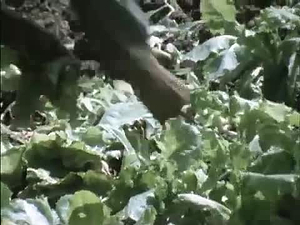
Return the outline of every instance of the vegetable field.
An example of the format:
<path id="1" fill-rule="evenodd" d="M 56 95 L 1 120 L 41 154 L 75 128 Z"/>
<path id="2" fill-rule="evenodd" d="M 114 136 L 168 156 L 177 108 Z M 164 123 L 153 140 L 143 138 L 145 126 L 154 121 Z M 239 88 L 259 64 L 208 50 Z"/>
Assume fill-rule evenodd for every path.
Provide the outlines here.
<path id="1" fill-rule="evenodd" d="M 1 224 L 56 225 L 190 225 L 244 225 L 291 225 L 300 224 L 300 3 L 296 1 L 283 6 L 275 5 L 260 9 L 258 15 L 247 21 L 237 21 L 237 15 L 243 16 L 242 7 L 227 0 L 201 0 L 200 5 L 201 18 L 196 20 L 181 10 L 174 0 L 158 9 L 146 12 L 150 22 L 149 30 L 150 34 L 149 45 L 164 52 L 169 60 L 168 69 L 176 76 L 183 80 L 191 92 L 191 104 L 183 109 L 185 115 L 170 119 L 162 125 L 158 122 L 139 99 L 139 92 L 125 82 L 113 80 L 99 69 L 82 69 L 77 82 L 67 77 L 61 85 L 60 100 L 54 100 L 36 92 L 37 86 L 52 93 L 51 85 L 59 83 L 56 74 L 59 61 L 50 65 L 46 75 L 49 83 L 24 80 L 27 74 L 17 67 L 18 53 L 5 46 L 1 46 Z M 186 20 L 180 22 L 174 16 L 176 12 L 184 13 Z M 25 95 L 15 98 L 19 90 Z"/>

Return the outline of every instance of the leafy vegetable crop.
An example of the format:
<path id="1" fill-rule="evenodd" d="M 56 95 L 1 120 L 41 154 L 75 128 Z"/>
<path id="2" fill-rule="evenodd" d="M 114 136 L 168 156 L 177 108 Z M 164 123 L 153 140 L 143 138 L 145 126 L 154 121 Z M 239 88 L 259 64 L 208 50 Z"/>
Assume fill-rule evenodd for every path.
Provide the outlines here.
<path id="1" fill-rule="evenodd" d="M 53 105 L 46 99 L 40 98 L 40 116 L 45 122 L 37 121 L 38 115 L 31 122 L 31 130 L 13 131 L 1 122 L 1 224 L 37 224 L 41 225 L 72 224 L 117 224 L 175 224 L 297 224 L 300 220 L 300 116 L 299 112 L 300 76 L 300 3 L 293 7 L 269 8 L 262 11 L 253 28 L 248 29 L 232 20 L 233 7 L 222 1 L 221 14 L 212 3 L 204 12 L 211 30 L 220 34 L 199 45 L 193 35 L 199 23 L 188 24 L 184 27 L 170 28 L 162 21 L 160 26 L 152 26 L 153 34 L 159 34 L 162 39 L 167 35 L 176 34 L 179 40 L 182 36 L 189 37 L 195 46 L 189 53 L 179 49 L 176 56 L 180 62 L 191 61 L 196 66 L 184 72 L 191 87 L 191 106 L 196 115 L 191 121 L 181 118 L 170 119 L 163 128 L 152 116 L 135 95 L 115 89 L 99 77 L 90 78 L 80 77 L 76 92 L 81 92 L 76 100 L 77 117 L 71 119 L 65 111 Z M 9 65 L 16 56 L 8 50 L 1 60 L 1 81 L 8 90 L 16 90 L 15 83 L 21 73 Z M 214 19 L 216 23 L 210 24 L 209 19 Z M 69 104 L 66 97 L 63 104 Z M 179 75 L 183 71 L 175 70 Z"/>

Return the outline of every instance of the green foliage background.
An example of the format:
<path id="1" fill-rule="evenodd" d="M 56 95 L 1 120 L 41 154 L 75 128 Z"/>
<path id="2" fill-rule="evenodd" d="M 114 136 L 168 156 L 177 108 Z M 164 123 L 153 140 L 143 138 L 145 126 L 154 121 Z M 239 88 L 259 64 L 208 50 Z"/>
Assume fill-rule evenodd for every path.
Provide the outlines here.
<path id="1" fill-rule="evenodd" d="M 86 224 L 230 224 L 295 224 L 300 221 L 300 116 L 299 112 L 300 62 L 300 3 L 292 7 L 266 8 L 255 21 L 255 26 L 251 29 L 237 23 L 234 18 L 236 11 L 231 1 L 207 1 L 200 2 L 203 16 L 212 31 L 219 34 L 188 52 L 180 51 L 178 59 L 196 62 L 198 66 L 187 73 L 187 80 L 194 89 L 191 94 L 191 105 L 196 114 L 194 121 L 187 121 L 181 118 L 170 119 L 163 129 L 135 96 L 115 89 L 99 77 L 89 78 L 84 76 L 70 86 L 64 86 L 61 101 L 63 108 L 44 98 L 38 99 L 40 110 L 46 120 L 43 126 L 31 120 L 33 130 L 19 132 L 10 130 L 1 123 L 1 223 L 6 224 Z M 13 52 L 5 50 L 1 52 L 1 81 L 6 90 L 16 90 L 20 73 L 15 67 L 9 66 L 17 58 Z M 178 31 L 183 36 L 196 30 L 197 22 Z M 211 88 L 211 82 L 217 82 L 218 88 Z M 55 71 L 57 64 L 53 64 L 49 71 Z M 69 115 L 76 108 L 74 117 Z"/>

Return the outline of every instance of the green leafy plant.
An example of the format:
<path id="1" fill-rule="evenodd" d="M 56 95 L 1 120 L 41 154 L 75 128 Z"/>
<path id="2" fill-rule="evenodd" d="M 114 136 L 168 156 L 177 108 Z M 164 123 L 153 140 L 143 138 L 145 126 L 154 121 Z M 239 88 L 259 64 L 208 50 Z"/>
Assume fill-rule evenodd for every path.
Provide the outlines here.
<path id="1" fill-rule="evenodd" d="M 72 95 L 77 114 L 72 120 L 58 107 L 45 98 L 40 99 L 40 115 L 44 120 L 32 129 L 13 131 L 1 122 L 1 223 L 6 224 L 101 224 L 134 224 L 138 225 L 151 224 L 273 224 L 298 224 L 300 204 L 300 116 L 294 99 L 299 87 L 298 37 L 299 27 L 299 4 L 293 8 L 269 8 L 264 11 L 252 30 L 242 30 L 239 35 L 227 34 L 214 37 L 186 53 L 178 51 L 179 59 L 193 61 L 198 64 L 186 74 L 190 86 L 195 87 L 191 93 L 191 107 L 195 114 L 192 122 L 182 118 L 169 119 L 163 128 L 133 94 L 114 89 L 109 83 L 104 82 L 100 75 L 90 78 L 83 76 L 79 78 L 76 91 L 67 89 L 63 104 L 68 100 L 67 96 Z M 59 83 L 55 78 L 56 71 L 54 63 L 48 75 L 55 85 Z M 193 26 L 186 26 L 181 32 L 185 34 L 196 31 Z M 209 87 L 212 81 L 218 81 L 216 88 Z M 169 35 L 163 30 L 160 35 Z M 279 68 L 287 68 L 284 73 Z"/>

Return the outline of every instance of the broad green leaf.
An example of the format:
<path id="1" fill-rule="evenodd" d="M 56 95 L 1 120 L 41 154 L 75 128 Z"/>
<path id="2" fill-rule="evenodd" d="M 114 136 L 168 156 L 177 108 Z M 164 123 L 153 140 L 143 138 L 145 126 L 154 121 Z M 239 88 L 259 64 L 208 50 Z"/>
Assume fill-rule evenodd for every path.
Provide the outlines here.
<path id="1" fill-rule="evenodd" d="M 245 111 L 255 109 L 259 107 L 259 102 L 254 100 L 248 100 L 240 97 L 236 95 L 232 95 L 230 101 L 230 110 L 233 116 L 234 115 L 237 113 L 243 113 Z"/>
<path id="2" fill-rule="evenodd" d="M 130 143 L 127 138 L 124 131 L 120 126 L 127 125 L 131 125 L 135 121 L 143 118 L 149 121 L 150 127 L 154 122 L 151 115 L 145 107 L 139 102 L 128 102 L 124 103 L 120 103 L 113 105 L 110 109 L 106 111 L 101 120 L 99 126 L 106 130 L 109 133 L 115 136 L 124 146 L 127 151 L 125 155 L 123 166 L 138 166 L 140 162 L 137 157 L 135 150 Z"/>
<path id="3" fill-rule="evenodd" d="M 290 173 L 294 168 L 294 163 L 295 163 L 292 155 L 286 151 L 276 148 L 272 148 L 265 153 L 260 156 L 254 161 L 252 163 L 249 169 L 249 171 L 266 174 L 281 174 Z"/>
<path id="4" fill-rule="evenodd" d="M 70 204 L 70 199 L 74 196 L 72 195 L 64 195 L 57 201 L 56 206 L 56 211 L 60 219 L 63 224 L 68 224 L 68 216 Z"/>
<path id="5" fill-rule="evenodd" d="M 20 185 L 21 180 L 22 176 L 22 169 L 23 167 L 22 156 L 24 152 L 25 148 L 23 147 L 13 147 L 4 152 L 1 152 L 1 181 L 3 181 L 11 187 L 17 186 Z"/>
<path id="6" fill-rule="evenodd" d="M 187 53 L 184 57 L 184 59 L 188 59 L 194 61 L 194 62 L 201 61 L 202 61 L 208 58 L 210 54 L 214 53 L 218 53 L 222 50 L 227 49 L 236 42 L 236 37 L 229 35 L 223 35 L 221 36 L 213 37 L 202 44 L 197 46 L 191 51 Z"/>
<path id="7" fill-rule="evenodd" d="M 199 89 L 195 91 L 194 91 L 191 96 L 191 103 L 193 108 L 197 110 L 198 113 L 207 116 L 211 113 L 215 113 L 217 114 L 223 111 L 224 112 L 228 110 L 229 106 L 229 96 L 226 92 L 218 91 L 210 91 Z"/>
<path id="8" fill-rule="evenodd" d="M 135 225 L 150 225 L 155 224 L 156 216 L 157 216 L 157 212 L 153 206 L 149 206 L 144 212 L 142 216 L 140 217 L 139 221 L 136 222 Z"/>
<path id="9" fill-rule="evenodd" d="M 278 122 L 282 122 L 286 120 L 287 116 L 291 111 L 291 109 L 287 107 L 283 104 L 274 103 L 269 101 L 265 101 L 260 105 L 260 109 L 266 113 L 271 117 L 277 121 Z"/>
<path id="10" fill-rule="evenodd" d="M 35 133 L 25 153 L 25 158 L 28 162 L 28 166 L 35 168 L 42 168 L 47 170 L 51 172 L 55 176 L 59 177 L 63 177 L 67 172 L 70 168 L 76 169 L 91 168 L 101 168 L 101 158 L 99 154 L 88 148 L 84 143 L 76 141 L 72 142 L 69 144 L 67 143 L 66 134 L 62 131 L 56 131 L 58 132 L 53 132 L 48 135 Z M 58 166 L 56 162 L 60 162 Z"/>
<path id="11" fill-rule="evenodd" d="M 11 64 L 13 64 L 17 63 L 18 59 L 18 55 L 17 51 L 13 50 L 8 47 L 1 45 L 1 70 L 10 65 Z"/>
<path id="12" fill-rule="evenodd" d="M 290 30 L 299 29 L 300 25 L 299 20 L 300 22 L 300 15 L 297 15 L 293 9 L 286 7 L 280 8 L 274 7 L 270 7 L 262 11 L 261 16 L 261 20 L 264 22 L 259 27 L 260 29 L 264 29 L 267 24 L 267 27 L 272 29 L 274 30 L 278 28 L 285 28 Z"/>
<path id="13" fill-rule="evenodd" d="M 135 221 L 137 221 L 141 220 L 144 213 L 146 213 L 146 209 L 150 209 L 149 200 L 150 198 L 154 198 L 154 191 L 152 190 L 150 190 L 132 197 L 130 199 L 128 203 L 128 204 L 124 210 L 125 210 L 125 218 L 129 218 Z"/>
<path id="14" fill-rule="evenodd" d="M 1 209 L 9 205 L 11 198 L 12 193 L 8 187 L 7 186 L 7 185 L 2 182 L 1 183 Z"/>
<path id="15" fill-rule="evenodd" d="M 263 68 L 258 65 L 256 68 L 257 62 L 254 60 L 248 58 L 252 56 L 249 52 L 243 51 L 247 54 L 245 54 L 245 59 L 239 59 L 240 63 L 235 70 L 230 73 L 226 74 L 222 77 L 222 81 L 224 82 L 231 81 L 231 82 L 236 80 L 236 88 L 235 88 L 238 94 L 242 97 L 246 99 L 261 99 L 262 97 L 262 92 L 261 88 L 263 80 L 262 77 L 263 72 Z M 246 72 L 241 72 L 241 71 L 245 71 Z M 250 68 L 249 70 L 246 68 Z"/>
<path id="16" fill-rule="evenodd" d="M 29 204 L 33 204 L 46 218 L 49 222 L 51 224 L 55 224 L 59 223 L 59 219 L 55 211 L 51 209 L 47 198 L 41 197 L 43 198 L 31 199 L 27 199 L 27 201 Z"/>
<path id="17" fill-rule="evenodd" d="M 234 44 L 227 49 L 223 51 L 219 54 L 218 58 L 216 58 L 217 62 L 211 62 L 218 68 L 215 68 L 215 71 L 210 71 L 210 73 L 208 79 L 209 80 L 214 80 L 222 76 L 227 72 L 235 70 L 239 64 L 240 63 L 238 58 L 237 57 L 238 52 L 241 51 L 241 47 L 237 44 Z"/>
<path id="18" fill-rule="evenodd" d="M 143 131 L 139 132 L 131 131 L 126 132 L 126 135 L 131 144 L 136 151 L 137 154 L 142 162 L 146 164 L 149 164 L 151 160 L 151 152 L 153 151 L 151 147 L 151 142 L 148 141 L 150 140 L 145 140 L 144 137 L 141 137 L 141 132 L 145 132 L 145 131 L 141 130 Z"/>
<path id="19" fill-rule="evenodd" d="M 130 142 L 129 142 L 123 129 L 117 129 L 108 125 L 101 125 L 101 127 L 107 131 L 109 133 L 118 139 L 120 143 L 122 143 L 126 151 L 125 152 L 122 167 L 126 168 L 127 167 L 139 167 L 140 165 L 140 160 L 139 160 L 135 150 L 132 146 Z"/>
<path id="20" fill-rule="evenodd" d="M 283 174 L 265 175 L 258 173 L 244 172 L 246 173 L 242 173 L 243 177 L 243 188 L 245 191 L 260 192 L 263 194 L 263 198 L 269 199 L 270 200 L 274 200 L 278 199 L 279 195 L 282 194 L 293 194 L 296 189 L 296 181 L 300 178 L 299 175 L 293 174 Z"/>
<path id="21" fill-rule="evenodd" d="M 24 191 L 20 192 L 19 196 L 25 197 L 29 197 L 37 195 L 38 193 L 47 196 L 50 200 L 55 199 L 60 197 L 65 194 L 70 194 L 76 191 L 81 190 L 88 190 L 100 195 L 106 195 L 111 189 L 114 183 L 108 176 L 103 174 L 103 173 L 90 170 L 86 172 L 82 172 L 76 173 L 70 171 L 65 177 L 61 179 L 57 179 L 56 177 L 47 177 L 47 180 L 43 177 L 37 177 L 38 179 L 33 180 L 34 176 L 32 174 L 32 169 L 30 169 L 31 175 L 32 176 L 27 179 L 31 178 L 30 182 L 32 183 L 35 182 L 34 185 L 29 185 Z"/>
<path id="22" fill-rule="evenodd" d="M 276 146 L 286 150 L 291 150 L 295 144 L 295 140 L 293 138 L 293 132 L 290 127 L 288 127 L 285 121 L 280 123 L 279 123 L 273 118 L 274 112 L 269 115 L 267 110 L 266 112 L 258 109 L 253 109 L 255 110 L 245 111 L 241 117 L 241 121 L 239 125 L 239 131 L 245 138 L 247 142 L 252 141 L 254 137 L 258 134 L 259 136 L 260 146 L 264 152 L 272 146 Z"/>
<path id="23" fill-rule="evenodd" d="M 233 168 L 237 170 L 245 170 L 249 165 L 254 154 L 255 156 L 257 153 L 258 152 L 255 152 L 260 150 L 253 151 L 253 149 L 249 149 L 246 145 L 241 143 L 235 142 L 236 143 L 232 143 L 229 148 L 230 148 L 230 156 Z"/>
<path id="24" fill-rule="evenodd" d="M 31 199 L 25 200 L 19 199 L 15 199 L 11 201 L 10 205 L 6 207 L 1 209 L 1 218 L 13 222 L 14 224 L 21 223 L 30 224 L 51 225 L 55 225 L 59 223 L 58 217 L 51 209 L 46 199 L 35 199 L 37 200 Z"/>
<path id="25" fill-rule="evenodd" d="M 118 103 L 109 108 L 105 113 L 101 119 L 99 125 L 109 125 L 114 128 L 118 129 L 122 126 L 126 124 L 130 125 L 131 124 L 135 121 L 144 118 L 150 117 L 149 112 L 141 102 L 128 102 L 124 103 Z"/>
<path id="26" fill-rule="evenodd" d="M 300 114 L 297 112 L 293 112 L 288 118 L 291 125 L 295 126 L 300 127 Z"/>
<path id="27" fill-rule="evenodd" d="M 28 168 L 26 178 L 29 183 L 41 182 L 45 185 L 46 184 L 50 185 L 52 184 L 56 184 L 59 180 L 56 178 L 51 177 L 50 172 L 41 168 L 36 169 L 32 168 Z"/>
<path id="28" fill-rule="evenodd" d="M 200 4 L 200 8 L 202 15 L 202 19 L 208 22 L 210 29 L 214 31 L 214 32 L 218 32 L 222 33 L 224 32 L 224 28 L 225 22 L 234 22 L 235 20 L 236 10 L 233 1 L 221 0 L 216 1 L 214 0 L 202 0 Z"/>
<path id="29" fill-rule="evenodd" d="M 1 69 L 0 80 L 1 78 L 1 90 L 4 91 L 14 91 L 18 89 L 20 79 L 21 75 L 21 71 L 15 66 L 11 64 L 9 66 L 2 68 Z"/>
<path id="30" fill-rule="evenodd" d="M 95 194 L 91 192 L 82 190 L 75 193 L 69 200 L 69 208 L 68 213 L 69 217 L 68 220 L 68 224 L 73 225 L 79 225 L 84 224 L 97 225 L 102 224 L 105 219 L 109 217 L 110 212 L 109 208 L 105 206 Z"/>
<path id="31" fill-rule="evenodd" d="M 167 159 L 171 159 L 175 160 L 180 170 L 185 169 L 192 164 L 192 162 L 196 160 L 201 154 L 200 150 L 201 146 L 201 139 L 199 129 L 195 126 L 190 125 L 179 119 L 175 120 L 170 120 L 170 129 L 165 131 L 157 142 L 158 147 L 160 148 L 162 152 L 161 154 Z"/>
<path id="32" fill-rule="evenodd" d="M 230 216 L 231 212 L 232 211 L 216 201 L 210 200 L 199 195 L 191 194 L 179 194 L 178 197 L 180 204 L 183 204 L 190 207 L 196 207 L 198 210 L 207 209 L 215 211 L 221 215 L 225 219 L 223 220 L 228 220 Z"/>

